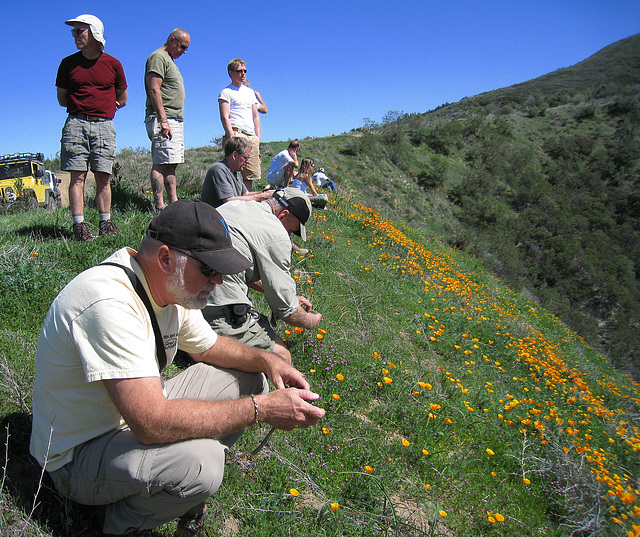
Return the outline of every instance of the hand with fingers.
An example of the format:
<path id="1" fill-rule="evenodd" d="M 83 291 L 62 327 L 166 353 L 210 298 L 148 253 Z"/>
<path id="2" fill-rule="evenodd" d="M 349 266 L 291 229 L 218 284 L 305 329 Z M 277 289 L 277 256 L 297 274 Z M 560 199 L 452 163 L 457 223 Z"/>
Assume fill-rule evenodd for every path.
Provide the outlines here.
<path id="1" fill-rule="evenodd" d="M 319 395 L 307 389 L 285 388 L 256 397 L 259 408 L 259 420 L 276 428 L 288 431 L 297 428 L 306 428 L 316 424 L 325 414 L 325 410 L 313 405 L 312 402 L 318 399 Z"/>

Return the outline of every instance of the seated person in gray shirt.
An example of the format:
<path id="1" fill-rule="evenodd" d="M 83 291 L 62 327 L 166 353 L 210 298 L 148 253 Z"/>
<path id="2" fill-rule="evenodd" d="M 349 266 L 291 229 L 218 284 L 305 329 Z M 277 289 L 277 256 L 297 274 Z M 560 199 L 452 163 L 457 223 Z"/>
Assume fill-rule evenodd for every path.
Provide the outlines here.
<path id="1" fill-rule="evenodd" d="M 223 160 L 212 165 L 207 172 L 202 188 L 201 199 L 216 208 L 227 201 L 240 199 L 246 201 L 261 201 L 271 196 L 273 192 L 269 191 L 249 192 L 243 182 L 241 170 L 245 168 L 251 157 L 251 146 L 244 138 L 234 137 L 226 141 L 224 147 L 225 156 Z"/>

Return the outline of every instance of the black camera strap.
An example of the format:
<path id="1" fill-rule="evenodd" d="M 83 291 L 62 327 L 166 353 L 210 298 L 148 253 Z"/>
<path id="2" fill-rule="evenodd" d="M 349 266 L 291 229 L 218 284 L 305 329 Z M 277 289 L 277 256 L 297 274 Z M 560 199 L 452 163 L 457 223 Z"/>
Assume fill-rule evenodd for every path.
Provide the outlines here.
<path id="1" fill-rule="evenodd" d="M 112 262 L 102 262 L 100 266 L 109 265 L 118 267 L 124 270 L 132 284 L 134 289 L 142 300 L 149 314 L 154 333 L 157 352 L 157 360 L 160 372 L 167 366 L 167 358 L 163 340 L 159 327 L 155 313 L 153 310 L 150 300 L 141 282 L 133 270 L 128 267 Z"/>

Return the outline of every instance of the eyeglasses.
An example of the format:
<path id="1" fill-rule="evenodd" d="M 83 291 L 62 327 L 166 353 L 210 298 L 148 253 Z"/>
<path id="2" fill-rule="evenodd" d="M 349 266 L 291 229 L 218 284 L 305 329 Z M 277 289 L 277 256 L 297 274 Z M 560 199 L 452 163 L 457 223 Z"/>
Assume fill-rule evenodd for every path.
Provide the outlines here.
<path id="1" fill-rule="evenodd" d="M 246 68 L 244 69 L 238 69 L 234 70 L 234 72 L 239 73 L 245 73 L 245 74 L 247 73 L 247 69 Z"/>
<path id="2" fill-rule="evenodd" d="M 198 262 L 200 266 L 199 268 L 201 273 L 207 278 L 209 279 L 219 274 L 217 271 L 201 262 L 199 259 L 185 251 L 177 248 L 169 247 L 173 250 L 180 252 L 186 256 L 191 258 Z"/>
<path id="3" fill-rule="evenodd" d="M 243 158 L 243 160 L 247 161 L 250 160 L 251 157 L 250 156 L 246 156 L 244 153 L 236 152 L 237 155 Z"/>
<path id="4" fill-rule="evenodd" d="M 173 37 L 178 43 L 179 46 L 185 53 L 189 47 L 189 45 L 186 45 L 181 42 L 178 38 L 174 37 Z"/>
<path id="5" fill-rule="evenodd" d="M 78 36 L 85 32 L 87 29 L 88 31 L 88 27 L 81 27 L 77 28 L 73 28 L 72 27 L 71 32 L 73 36 Z"/>

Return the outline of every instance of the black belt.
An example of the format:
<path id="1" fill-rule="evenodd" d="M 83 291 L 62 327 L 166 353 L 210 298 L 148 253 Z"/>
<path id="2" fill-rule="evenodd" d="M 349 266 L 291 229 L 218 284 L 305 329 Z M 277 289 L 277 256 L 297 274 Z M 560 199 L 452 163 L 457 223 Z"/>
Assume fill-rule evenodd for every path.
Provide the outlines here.
<path id="1" fill-rule="evenodd" d="M 73 113 L 68 115 L 70 117 L 88 121 L 99 122 L 110 121 L 110 118 L 104 118 L 106 117 L 88 115 L 83 113 Z"/>

